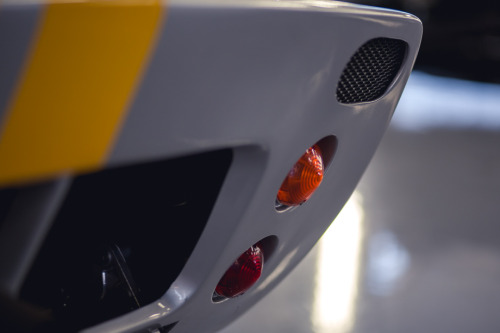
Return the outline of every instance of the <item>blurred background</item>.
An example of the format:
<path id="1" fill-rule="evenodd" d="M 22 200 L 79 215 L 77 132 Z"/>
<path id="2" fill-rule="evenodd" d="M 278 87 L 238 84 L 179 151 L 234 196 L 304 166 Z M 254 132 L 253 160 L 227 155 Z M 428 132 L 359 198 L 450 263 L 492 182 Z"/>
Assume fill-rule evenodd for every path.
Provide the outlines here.
<path id="1" fill-rule="evenodd" d="M 424 35 L 419 58 L 397 109 L 391 125 L 352 198 L 315 248 L 284 282 L 247 313 L 220 333 L 270 332 L 275 333 L 343 333 L 500 332 L 500 154 L 500 23 L 500 2 L 487 1 L 415 0 L 366 0 L 359 3 L 399 9 L 413 13 L 420 17 L 424 25 Z"/>

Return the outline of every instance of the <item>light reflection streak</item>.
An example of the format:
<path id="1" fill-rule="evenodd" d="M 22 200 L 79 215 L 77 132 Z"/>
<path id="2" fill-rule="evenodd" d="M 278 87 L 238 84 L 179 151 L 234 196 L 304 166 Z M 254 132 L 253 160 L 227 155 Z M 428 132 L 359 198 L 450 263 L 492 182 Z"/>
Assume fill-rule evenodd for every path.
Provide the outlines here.
<path id="1" fill-rule="evenodd" d="M 500 84 L 483 83 L 430 75 L 422 72 L 414 71 L 409 80 L 399 103 L 391 124 L 398 129 L 414 131 L 437 128 L 451 128 L 455 129 L 466 128 L 474 128 L 490 130 L 500 130 L 500 115 L 498 111 L 500 103 Z"/>
<path id="2" fill-rule="evenodd" d="M 362 197 L 356 191 L 338 216 L 332 225 L 323 236 L 319 244 L 319 254 L 318 252 L 312 319 L 312 323 L 316 333 L 341 333 L 348 332 L 352 329 L 354 320 L 355 301 L 357 294 L 360 262 L 361 242 L 363 234 L 363 210 L 361 204 Z"/>
<path id="3" fill-rule="evenodd" d="M 373 294 L 381 296 L 388 296 L 393 292 L 409 267 L 411 258 L 409 254 L 402 244 L 398 240 L 395 234 L 388 230 L 384 230 L 374 234 L 370 238 L 368 244 L 368 283 L 369 291 Z"/>

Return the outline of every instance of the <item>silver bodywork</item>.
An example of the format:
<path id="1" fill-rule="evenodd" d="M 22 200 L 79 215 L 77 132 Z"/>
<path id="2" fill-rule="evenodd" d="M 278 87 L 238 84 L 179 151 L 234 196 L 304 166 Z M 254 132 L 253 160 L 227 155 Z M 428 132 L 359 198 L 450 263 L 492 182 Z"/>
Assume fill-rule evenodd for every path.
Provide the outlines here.
<path id="1" fill-rule="evenodd" d="M 162 298 L 135 311 L 86 330 L 90 332 L 136 332 L 178 322 L 172 332 L 214 332 L 239 316 L 277 285 L 308 252 L 335 218 L 351 194 L 374 153 L 391 118 L 412 68 L 419 46 L 422 30 L 419 20 L 410 14 L 329 1 L 264 1 L 210 2 L 173 0 L 168 3 L 168 12 L 149 64 L 105 166 L 115 166 L 180 156 L 222 148 L 233 148 L 233 161 L 201 238 L 179 276 Z M 387 92 L 375 102 L 347 105 L 336 102 L 335 91 L 341 72 L 355 51 L 365 42 L 378 37 L 401 39 L 408 43 L 407 55 L 399 74 Z M 332 135 L 338 139 L 338 148 L 321 186 L 309 201 L 295 210 L 279 213 L 274 208 L 276 194 L 286 173 L 308 147 L 324 137 Z M 212 294 L 217 283 L 229 265 L 252 244 L 272 234 L 279 240 L 276 250 L 266 263 L 260 281 L 243 296 L 216 304 L 212 302 Z M 26 5 L 25 29 L 30 29 L 42 4 Z M 6 281 L 22 280 L 22 274 L 12 277 L 1 268 L 2 289 L 12 288 Z M 1 249 L 17 249 L 19 258 L 34 256 L 32 252 L 5 243 Z M 161 253 L 160 265 L 168 265 L 170 253 Z M 53 202 L 61 201 L 65 191 L 54 191 Z M 41 242 L 44 233 L 36 234 L 28 240 Z M 37 218 L 41 224 L 47 218 L 42 212 Z M 65 176 L 56 188 L 64 188 Z M 6 43 L 5 36 L 0 35 L 0 44 Z"/>

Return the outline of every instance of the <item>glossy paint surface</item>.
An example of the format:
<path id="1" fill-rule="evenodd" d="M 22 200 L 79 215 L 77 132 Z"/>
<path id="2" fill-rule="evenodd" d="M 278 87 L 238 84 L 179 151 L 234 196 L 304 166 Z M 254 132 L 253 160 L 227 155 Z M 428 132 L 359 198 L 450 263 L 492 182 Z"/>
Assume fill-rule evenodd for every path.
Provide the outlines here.
<path id="1" fill-rule="evenodd" d="M 161 27 L 162 14 L 164 10 L 159 1 L 132 4 L 88 1 L 79 3 L 48 3 L 39 18 L 39 26 L 25 59 L 23 71 L 18 78 L 4 119 L 0 127 L 0 183 L 4 186 L 30 181 L 51 178 L 65 172 L 100 168 L 106 161 L 136 88 L 141 82 L 142 73 L 146 65 L 157 34 Z M 13 17 L 20 13 L 11 7 L 7 7 Z"/>
<path id="2" fill-rule="evenodd" d="M 247 332 L 303 333 L 346 332 L 368 333 L 429 332 L 500 332 L 500 321 L 497 310 L 500 305 L 500 254 L 498 217 L 500 213 L 500 138 L 498 115 L 486 111 L 496 106 L 484 103 L 484 98 L 495 101 L 500 90 L 500 86 L 489 86 L 489 95 L 481 84 L 446 79 L 429 77 L 419 72 L 410 81 L 396 113 L 398 114 L 346 208 L 314 249 L 284 282 L 240 319 L 220 333 Z M 453 111 L 443 99 L 430 99 L 426 94 L 449 96 L 445 92 L 458 85 L 464 88 L 458 96 L 472 106 L 476 100 L 477 109 L 471 108 L 466 112 Z M 420 98 L 421 113 L 417 116 L 408 109 L 415 98 Z M 447 122 L 442 119 L 449 114 Z M 416 125 L 409 129 L 408 123 Z"/>
<path id="3" fill-rule="evenodd" d="M 145 47 L 142 53 L 146 62 L 133 67 L 139 79 L 129 81 L 130 92 L 120 105 L 127 105 L 125 114 L 114 118 L 120 129 L 105 151 L 109 154 L 101 166 L 105 168 L 129 165 L 228 148 L 233 151 L 233 160 L 210 216 L 195 248 L 176 279 L 160 299 L 126 315 L 89 328 L 87 332 L 128 332 L 149 331 L 175 324 L 174 333 L 213 332 L 222 328 L 274 288 L 308 252 L 338 213 L 353 191 L 385 131 L 411 71 L 420 43 L 422 27 L 418 18 L 405 13 L 328 1 L 196 1 L 173 0 L 168 2 L 168 18 L 163 25 L 148 20 L 151 42 L 151 55 Z M 381 37 L 408 42 L 407 56 L 398 74 L 383 96 L 373 102 L 348 105 L 337 102 L 335 92 L 343 69 L 357 50 L 368 41 Z M 309 146 L 332 137 L 338 148 L 320 187 L 308 201 L 293 211 L 279 212 L 275 209 L 276 195 L 287 172 Z M 251 245 L 267 237 L 275 237 L 277 245 L 260 278 L 243 296 L 218 303 L 212 302 L 214 288 L 232 262 Z M 18 257 L 30 259 L 36 255 L 36 250 L 15 247 L 20 235 L 31 231 L 4 232 L 7 247 L 18 249 Z M 38 241 L 42 243 L 44 235 L 34 228 L 47 219 L 47 213 L 42 211 L 27 221 Z M 5 280 L 23 280 L 23 270 L 10 277 L 0 268 L 0 287 L 7 289 Z M 162 259 L 172 254 L 160 249 L 153 254 L 161 258 L 157 265 L 169 265 Z M 42 2 L 42 9 L 30 7 L 29 0 L 25 6 L 43 15 L 52 2 Z M 2 4 L 2 11 L 16 12 L 16 8 L 11 0 Z M 69 181 L 79 173 L 70 169 L 68 174 L 56 168 Z M 55 207 L 65 198 L 63 192 L 49 202 Z M 44 120 L 53 125 L 56 115 L 49 113 Z M 39 166 L 35 159 L 24 161 L 22 165 Z M 68 72 L 57 67 L 53 70 L 58 76 Z M 10 113 L 3 113 L 2 121 L 10 122 Z M 167 3 L 161 2 L 161 9 L 166 11 Z M 17 222 L 9 216 L 8 225 Z M 155 5 L 154 18 L 159 15 Z M 64 29 L 50 29 L 63 33 Z M 74 93 L 84 90 L 70 89 Z M 98 112 L 97 104 L 92 110 Z"/>

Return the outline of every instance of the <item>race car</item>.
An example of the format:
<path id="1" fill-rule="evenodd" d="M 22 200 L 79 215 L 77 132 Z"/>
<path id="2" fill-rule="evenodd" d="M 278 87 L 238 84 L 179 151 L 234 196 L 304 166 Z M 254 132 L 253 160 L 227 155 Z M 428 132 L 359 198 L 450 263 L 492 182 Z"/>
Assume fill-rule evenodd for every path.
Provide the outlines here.
<path id="1" fill-rule="evenodd" d="M 352 193 L 388 125 L 413 66 L 420 44 L 422 25 L 413 14 L 334 1 L 171 0 L 167 1 L 29 0 L 0 3 L 0 209 L 0 327 L 2 331 L 93 332 L 215 332 L 237 318 L 277 285 L 313 247 Z"/>

